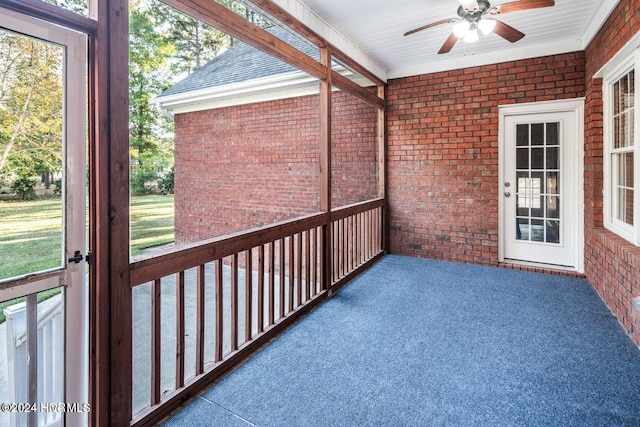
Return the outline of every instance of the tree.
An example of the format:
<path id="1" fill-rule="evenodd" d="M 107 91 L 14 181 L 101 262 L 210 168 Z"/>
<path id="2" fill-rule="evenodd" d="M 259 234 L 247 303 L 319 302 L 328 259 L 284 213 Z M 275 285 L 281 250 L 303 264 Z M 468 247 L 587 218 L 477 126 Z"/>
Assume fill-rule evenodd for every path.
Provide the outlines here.
<path id="1" fill-rule="evenodd" d="M 130 54 L 130 136 L 131 158 L 131 184 L 133 193 L 146 193 L 153 190 L 167 187 L 166 182 L 172 181 L 173 151 L 172 142 L 173 122 L 160 114 L 150 102 L 153 96 L 161 93 L 184 76 L 193 72 L 233 44 L 234 40 L 226 34 L 176 10 L 160 2 L 151 0 L 132 0 L 130 4 Z M 267 21 L 252 10 L 233 0 L 220 0 L 223 5 L 260 25 L 267 25 Z"/>
<path id="2" fill-rule="evenodd" d="M 0 117 L 0 175 L 10 179 L 23 178 L 58 173 L 62 170 L 63 82 L 63 68 L 64 52 L 61 47 L 4 30 L 0 30 Z"/>
<path id="3" fill-rule="evenodd" d="M 171 84 L 170 60 L 175 54 L 175 45 L 164 31 L 160 31 L 164 26 L 158 19 L 158 14 L 153 12 L 147 3 L 142 1 L 132 2 L 130 13 L 129 89 L 130 97 L 130 134 L 132 190 L 137 193 L 149 192 L 149 183 L 156 181 L 171 165 L 172 152 L 171 145 L 172 122 L 160 114 L 150 102 L 153 95 L 161 92 Z"/>

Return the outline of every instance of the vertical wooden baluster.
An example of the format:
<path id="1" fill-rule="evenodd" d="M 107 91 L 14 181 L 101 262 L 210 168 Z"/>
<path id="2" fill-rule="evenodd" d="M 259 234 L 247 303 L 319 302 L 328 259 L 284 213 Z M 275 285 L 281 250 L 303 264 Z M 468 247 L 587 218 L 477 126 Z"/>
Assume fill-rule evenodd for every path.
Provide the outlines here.
<path id="1" fill-rule="evenodd" d="M 160 303 L 161 305 L 161 279 L 156 279 L 152 284 L 151 294 L 152 300 L 152 321 L 151 328 L 152 350 L 151 371 L 152 369 L 151 387 L 152 405 L 156 405 L 160 402 L 161 394 L 161 312 Z"/>
<path id="2" fill-rule="evenodd" d="M 280 318 L 285 318 L 285 304 L 286 306 L 285 297 L 285 241 L 283 237 L 279 241 L 279 310 Z"/>
<path id="3" fill-rule="evenodd" d="M 357 217 L 358 219 L 358 264 L 362 264 L 364 261 L 362 252 L 363 244 L 363 228 L 362 213 L 359 213 Z"/>
<path id="4" fill-rule="evenodd" d="M 362 219 L 362 233 L 363 231 L 362 241 L 363 261 L 367 261 L 367 243 L 368 245 L 367 236 L 367 220 L 366 211 L 361 213 Z"/>
<path id="5" fill-rule="evenodd" d="M 264 330 L 264 280 L 265 264 L 264 260 L 265 252 L 264 245 L 259 245 L 258 264 L 258 268 L 257 311 L 257 317 L 258 333 L 262 333 Z"/>
<path id="6" fill-rule="evenodd" d="M 374 219 L 371 210 L 367 210 L 369 211 L 366 211 L 368 228 L 369 232 L 368 237 L 368 250 L 367 248 L 368 254 L 368 258 L 370 259 L 373 254 L 374 248 L 374 241 L 375 237 L 374 226 Z"/>
<path id="7" fill-rule="evenodd" d="M 306 299 L 309 300 L 311 299 L 311 277 L 310 273 L 311 265 L 311 255 L 310 251 L 311 247 L 310 242 L 310 230 L 306 230 L 304 233 L 305 247 L 305 261 L 304 266 L 306 286 Z"/>
<path id="8" fill-rule="evenodd" d="M 332 269 L 330 256 L 332 248 L 331 250 L 332 223 L 330 221 L 322 225 L 320 229 L 319 244 L 319 258 L 318 262 L 319 268 L 319 273 L 320 291 L 324 291 L 330 289 L 331 285 L 331 275 Z"/>
<path id="9" fill-rule="evenodd" d="M 252 340 L 252 327 L 253 319 L 252 306 L 253 291 L 252 286 L 253 286 L 252 263 L 252 249 L 245 251 L 245 322 L 245 342 Z"/>
<path id="10" fill-rule="evenodd" d="M 295 267 L 295 255 L 294 242 L 294 235 L 288 237 L 288 294 L 289 312 L 294 311 L 295 297 L 294 283 L 295 273 L 294 269 Z"/>
<path id="11" fill-rule="evenodd" d="M 374 250 L 372 255 L 374 255 L 378 252 L 379 242 L 379 231 L 378 233 L 379 228 L 378 225 L 379 223 L 378 210 L 373 208 L 372 213 L 374 220 Z"/>
<path id="12" fill-rule="evenodd" d="M 205 323 L 205 265 L 202 264 L 197 267 L 197 275 L 196 279 L 197 281 L 196 310 L 197 314 L 196 319 L 196 375 L 202 374 L 204 370 L 204 345 Z"/>
<path id="13" fill-rule="evenodd" d="M 371 238 L 371 250 L 370 257 L 373 257 L 375 253 L 376 231 L 376 222 L 375 217 L 374 210 L 368 210 L 369 214 L 371 218 L 371 231 L 372 229 Z"/>
<path id="14" fill-rule="evenodd" d="M 337 220 L 332 223 L 333 225 L 333 242 L 332 240 L 333 248 L 333 276 L 331 281 L 331 285 L 332 284 L 338 281 L 340 273 L 340 220 Z"/>
<path id="15" fill-rule="evenodd" d="M 318 269 L 320 265 L 318 255 L 319 231 L 320 231 L 318 227 L 313 229 L 313 235 L 312 233 L 313 238 L 312 245 L 313 248 L 312 253 L 312 279 L 313 287 L 314 291 L 313 292 L 314 296 L 319 293 L 318 284 L 319 283 L 318 276 Z"/>
<path id="16" fill-rule="evenodd" d="M 354 217 L 350 215 L 347 219 L 348 226 L 347 233 L 347 244 L 348 250 L 347 257 L 348 255 L 347 271 L 350 273 L 353 269 L 354 242 L 354 225 L 353 221 Z"/>
<path id="17" fill-rule="evenodd" d="M 377 208 L 378 214 L 378 252 L 382 251 L 383 245 L 383 212 L 382 208 Z"/>
<path id="18" fill-rule="evenodd" d="M 268 302 L 269 304 L 268 311 L 269 327 L 275 323 L 275 258 L 274 256 L 275 252 L 275 244 L 273 241 L 268 244 L 269 267 L 268 292 Z"/>
<path id="19" fill-rule="evenodd" d="M 297 233 L 296 262 L 297 284 L 297 302 L 298 306 L 302 305 L 303 297 L 302 299 L 303 293 L 302 282 L 303 278 L 302 273 L 302 233 Z"/>
<path id="20" fill-rule="evenodd" d="M 380 250 L 380 209 L 376 208 L 374 212 L 375 212 L 375 216 L 376 220 L 375 222 L 376 226 L 376 242 L 375 253 L 377 254 Z"/>
<path id="21" fill-rule="evenodd" d="M 343 218 L 341 221 L 341 249 L 342 253 L 341 260 L 341 271 L 340 278 L 344 277 L 347 273 L 347 261 L 348 257 L 347 238 L 347 219 Z"/>
<path id="22" fill-rule="evenodd" d="M 353 214 L 355 215 L 351 216 L 352 228 L 351 245 L 352 245 L 351 249 L 352 267 L 352 271 L 358 265 L 357 256 L 358 237 L 357 228 L 357 214 Z"/>
<path id="23" fill-rule="evenodd" d="M 347 270 L 350 274 L 353 270 L 353 253 L 355 247 L 353 238 L 354 234 L 354 228 L 353 216 L 346 217 L 349 224 L 349 229 L 347 232 L 347 246 L 349 249 L 349 254 L 347 266 Z"/>
<path id="24" fill-rule="evenodd" d="M 231 341 L 231 352 L 238 350 L 238 314 L 239 310 L 238 305 L 238 254 L 236 253 L 232 255 L 231 266 L 231 287 L 230 291 L 231 307 L 231 323 L 230 327 Z"/>
<path id="25" fill-rule="evenodd" d="M 176 384 L 176 389 L 179 389 L 184 386 L 185 354 L 185 295 L 184 291 L 185 283 L 185 272 L 183 271 L 176 274 Z"/>
<path id="26" fill-rule="evenodd" d="M 216 307 L 215 326 L 215 362 L 217 363 L 223 361 L 223 348 L 224 314 L 224 308 L 223 303 L 224 299 L 223 290 L 223 259 L 219 259 L 215 261 L 215 303 Z"/>

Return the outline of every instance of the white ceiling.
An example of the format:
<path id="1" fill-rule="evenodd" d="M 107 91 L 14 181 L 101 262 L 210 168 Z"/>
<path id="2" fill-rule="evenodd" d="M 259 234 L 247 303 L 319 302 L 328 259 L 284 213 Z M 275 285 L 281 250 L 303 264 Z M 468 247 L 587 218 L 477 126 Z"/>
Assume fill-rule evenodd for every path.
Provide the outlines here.
<path id="1" fill-rule="evenodd" d="M 404 37 L 404 32 L 439 20 L 457 17 L 456 11 L 459 4 L 457 0 L 297 0 L 298 5 L 291 7 L 291 0 L 280 1 L 291 9 L 302 8 L 306 12 L 297 14 L 302 17 L 310 15 L 317 21 L 324 21 L 323 25 L 328 25 L 324 32 L 335 30 L 343 36 L 336 42 L 334 37 L 329 39 L 335 44 L 345 44 L 351 46 L 338 46 L 349 53 L 360 50 L 353 57 L 363 62 L 370 62 L 369 68 L 377 68 L 377 74 L 384 79 L 407 76 L 560 53 L 584 49 L 615 6 L 619 0 L 556 0 L 554 7 L 514 12 L 498 16 L 499 19 L 525 33 L 524 39 L 512 44 L 495 34 L 480 37 L 478 42 L 471 44 L 458 41 L 451 52 L 442 55 L 436 54 L 451 32 L 453 24 L 444 24 Z M 490 4 L 496 6 L 511 0 L 496 0 Z"/>

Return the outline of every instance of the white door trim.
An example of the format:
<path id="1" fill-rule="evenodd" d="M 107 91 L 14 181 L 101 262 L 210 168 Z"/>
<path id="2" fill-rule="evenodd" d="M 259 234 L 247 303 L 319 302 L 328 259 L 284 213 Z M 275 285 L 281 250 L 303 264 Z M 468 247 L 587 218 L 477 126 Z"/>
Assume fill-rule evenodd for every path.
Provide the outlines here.
<path id="1" fill-rule="evenodd" d="M 505 171 L 504 166 L 506 137 L 505 118 L 511 116 L 528 115 L 546 113 L 567 112 L 573 114 L 576 132 L 575 142 L 573 147 L 574 175 L 577 191 L 572 195 L 565 195 L 565 197 L 572 197 L 577 209 L 577 216 L 574 222 L 576 240 L 575 244 L 576 258 L 575 272 L 584 272 L 584 98 L 575 98 L 573 99 L 516 104 L 499 106 L 498 164 L 498 215 L 499 237 L 498 254 L 499 262 L 505 262 L 505 201 L 503 195 L 504 191 Z"/>

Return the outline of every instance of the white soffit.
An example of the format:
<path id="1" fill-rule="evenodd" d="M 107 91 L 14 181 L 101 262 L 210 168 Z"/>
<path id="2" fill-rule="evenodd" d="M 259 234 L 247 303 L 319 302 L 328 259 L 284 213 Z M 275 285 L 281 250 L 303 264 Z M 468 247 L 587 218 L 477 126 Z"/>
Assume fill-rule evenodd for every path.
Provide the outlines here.
<path id="1" fill-rule="evenodd" d="M 497 18 L 525 33 L 525 38 L 512 44 L 494 34 L 482 37 L 479 42 L 470 44 L 459 41 L 449 54 L 438 55 L 437 51 L 451 32 L 453 24 L 443 24 L 406 37 L 402 35 L 407 31 L 432 22 L 456 17 L 458 0 L 349 0 L 273 0 L 363 65 L 373 71 L 371 63 L 386 71 L 386 77 L 390 79 L 550 55 L 584 50 L 595 36 L 612 11 L 620 0 L 555 0 L 555 6 L 509 13 Z M 491 5 L 496 6 L 514 0 L 492 0 Z M 366 62 L 361 55 L 371 60 Z"/>
<path id="2" fill-rule="evenodd" d="M 313 30 L 327 41 L 339 49 L 359 64 L 368 70 L 383 81 L 387 82 L 387 74 L 386 70 L 369 56 L 354 43 L 340 33 L 311 9 L 304 4 L 297 0 L 274 0 L 272 1 L 289 12 L 301 22 Z"/>

